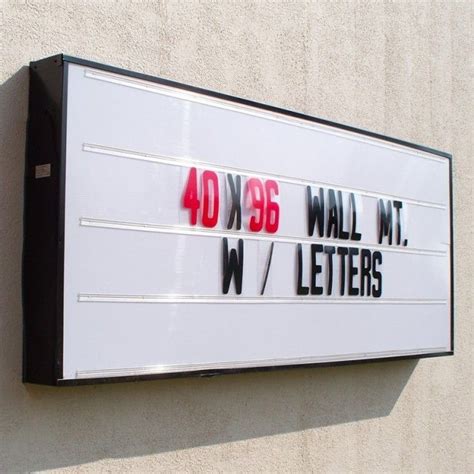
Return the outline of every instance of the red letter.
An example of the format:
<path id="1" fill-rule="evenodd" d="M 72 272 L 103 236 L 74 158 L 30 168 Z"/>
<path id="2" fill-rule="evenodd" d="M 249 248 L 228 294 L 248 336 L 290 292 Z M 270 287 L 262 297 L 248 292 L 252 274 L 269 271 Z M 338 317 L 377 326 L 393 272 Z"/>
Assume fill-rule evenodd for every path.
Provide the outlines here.
<path id="1" fill-rule="evenodd" d="M 219 209 L 219 187 L 217 174 L 215 172 L 207 170 L 203 172 L 202 179 L 203 208 L 202 213 L 202 224 L 206 227 L 215 227 L 218 221 Z M 212 215 L 210 215 L 210 194 L 209 185 L 211 183 L 213 204 L 212 205 Z"/>
<path id="2" fill-rule="evenodd" d="M 273 201 L 272 198 L 279 195 L 279 190 L 278 183 L 273 180 L 268 180 L 265 182 L 266 198 L 267 202 L 266 211 L 266 219 L 265 228 L 268 233 L 274 233 L 278 230 L 279 224 L 279 211 L 280 211 L 278 202 Z"/>
<path id="3" fill-rule="evenodd" d="M 264 188 L 262 183 L 259 179 L 255 178 L 250 178 L 247 182 L 247 195 L 250 195 L 251 201 L 251 206 L 257 211 L 255 215 L 251 216 L 249 223 L 249 229 L 253 232 L 259 232 L 263 229 L 264 219 L 265 201 Z"/>
<path id="4" fill-rule="evenodd" d="M 197 180 L 197 175 L 196 168 L 192 167 L 189 172 L 188 179 L 183 198 L 183 207 L 190 209 L 190 225 L 196 225 L 197 221 L 197 212 L 199 208 L 200 204 L 198 197 Z"/>

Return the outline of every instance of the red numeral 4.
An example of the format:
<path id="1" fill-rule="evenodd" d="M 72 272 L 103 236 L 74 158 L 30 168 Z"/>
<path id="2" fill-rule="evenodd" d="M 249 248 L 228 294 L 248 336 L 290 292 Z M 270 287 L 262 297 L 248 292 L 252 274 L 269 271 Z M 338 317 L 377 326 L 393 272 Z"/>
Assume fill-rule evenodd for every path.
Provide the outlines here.
<path id="1" fill-rule="evenodd" d="M 197 221 L 197 215 L 200 204 L 198 195 L 197 178 L 197 173 L 196 168 L 191 168 L 189 172 L 187 183 L 184 193 L 183 198 L 183 207 L 190 209 L 190 225 L 196 225 Z"/>

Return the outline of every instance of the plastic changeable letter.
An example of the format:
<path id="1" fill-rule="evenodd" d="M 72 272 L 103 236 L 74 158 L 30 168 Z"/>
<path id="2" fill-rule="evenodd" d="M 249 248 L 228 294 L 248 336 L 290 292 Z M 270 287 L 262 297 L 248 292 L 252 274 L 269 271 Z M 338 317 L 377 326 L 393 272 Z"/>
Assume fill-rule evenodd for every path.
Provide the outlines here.
<path id="1" fill-rule="evenodd" d="M 271 200 L 276 196 L 278 196 L 279 192 L 279 188 L 277 182 L 273 180 L 267 180 L 265 183 L 266 196 L 267 202 L 266 211 L 266 215 L 265 230 L 269 233 L 274 233 L 278 230 L 279 224 L 279 216 L 280 210 L 278 202 Z"/>
<path id="2" fill-rule="evenodd" d="M 197 221 L 197 216 L 200 205 L 197 182 L 197 172 L 195 167 L 190 169 L 186 186 L 183 197 L 183 207 L 190 209 L 190 225 L 196 225 Z"/>
<path id="3" fill-rule="evenodd" d="M 216 226 L 218 220 L 219 210 L 219 190 L 218 177 L 215 172 L 206 170 L 202 175 L 202 198 L 203 202 L 202 215 L 202 226 L 211 228 Z"/>
<path id="4" fill-rule="evenodd" d="M 247 182 L 247 194 L 250 199 L 250 207 L 256 211 L 255 214 L 250 217 L 249 224 L 249 229 L 253 232 L 259 232 L 263 229 L 265 214 L 265 196 L 264 187 L 260 179 L 254 178 L 250 178 Z"/>

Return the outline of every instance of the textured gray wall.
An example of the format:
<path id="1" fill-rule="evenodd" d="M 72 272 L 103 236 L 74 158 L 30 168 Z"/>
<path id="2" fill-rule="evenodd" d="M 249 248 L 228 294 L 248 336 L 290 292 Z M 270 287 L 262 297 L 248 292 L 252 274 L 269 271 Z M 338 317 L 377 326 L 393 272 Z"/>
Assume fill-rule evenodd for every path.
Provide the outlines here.
<path id="1" fill-rule="evenodd" d="M 1 471 L 55 469 L 213 470 L 436 471 L 473 471 L 473 332 L 472 315 L 473 266 L 472 129 L 473 122 L 472 57 L 472 2 L 307 2 L 299 1 L 63 2 L 0 2 L 0 467 Z M 58 51 L 322 116 L 454 153 L 456 269 L 456 355 L 450 358 L 259 374 L 58 389 L 21 384 L 22 323 L 20 277 L 25 129 L 27 113 L 28 62 Z"/>

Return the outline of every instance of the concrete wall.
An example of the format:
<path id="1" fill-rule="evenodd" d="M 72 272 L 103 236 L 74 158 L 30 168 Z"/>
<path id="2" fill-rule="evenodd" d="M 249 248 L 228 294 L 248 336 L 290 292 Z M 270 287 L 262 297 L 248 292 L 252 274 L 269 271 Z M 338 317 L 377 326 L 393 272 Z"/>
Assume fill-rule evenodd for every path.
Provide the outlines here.
<path id="1" fill-rule="evenodd" d="M 410 471 L 473 471 L 473 408 L 472 239 L 473 235 L 472 160 L 472 2 L 305 2 L 301 1 L 61 2 L 20 1 L 0 2 L 0 471 L 58 469 L 239 470 Z M 456 356 L 449 358 L 259 374 L 58 389 L 21 384 L 22 323 L 20 276 L 22 237 L 23 173 L 29 61 L 60 52 L 66 53 L 306 112 L 452 152 L 454 156 L 456 267 Z"/>

